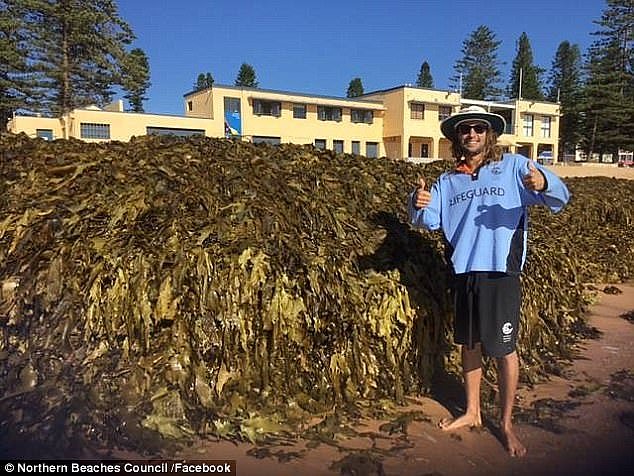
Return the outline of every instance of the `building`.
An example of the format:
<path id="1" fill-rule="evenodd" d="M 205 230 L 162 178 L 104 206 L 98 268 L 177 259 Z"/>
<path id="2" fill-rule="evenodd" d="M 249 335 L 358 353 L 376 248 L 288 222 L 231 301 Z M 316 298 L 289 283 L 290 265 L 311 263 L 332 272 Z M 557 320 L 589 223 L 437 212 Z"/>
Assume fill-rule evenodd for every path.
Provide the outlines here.
<path id="1" fill-rule="evenodd" d="M 215 137 L 234 136 L 254 142 L 312 144 L 319 148 L 374 157 L 385 156 L 382 138 L 383 134 L 385 107 L 381 101 L 362 98 L 340 98 L 252 88 L 214 85 L 210 88 L 185 94 L 185 113 L 187 117 L 207 118 L 215 123 Z"/>
<path id="2" fill-rule="evenodd" d="M 124 112 L 121 100 L 102 110 L 94 107 L 76 109 L 58 118 L 17 116 L 9 121 L 8 130 L 49 139 L 74 137 L 89 141 L 117 140 L 126 141 L 133 136 L 152 134 L 171 134 L 183 136 L 198 134 L 213 137 L 233 137 L 253 142 L 311 144 L 319 148 L 372 157 L 386 156 L 397 159 L 430 160 L 437 158 L 450 158 L 450 144 L 441 133 L 439 125 L 443 119 L 466 105 L 479 105 L 506 118 L 507 128 L 499 140 L 509 151 L 521 153 L 536 160 L 542 156 L 557 161 L 557 151 L 560 109 L 558 104 L 538 101 L 516 100 L 501 102 L 470 100 L 462 97 L 457 92 L 420 88 L 406 85 L 368 93 L 356 98 L 341 98 L 282 91 L 220 85 L 187 93 L 184 96 L 185 116 L 179 116 Z"/>

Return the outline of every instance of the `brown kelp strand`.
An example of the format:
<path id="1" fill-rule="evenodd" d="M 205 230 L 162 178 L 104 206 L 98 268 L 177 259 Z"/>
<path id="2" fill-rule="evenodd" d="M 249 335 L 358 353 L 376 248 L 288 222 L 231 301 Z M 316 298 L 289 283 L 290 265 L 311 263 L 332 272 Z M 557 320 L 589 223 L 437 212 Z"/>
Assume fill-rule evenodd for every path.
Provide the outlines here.
<path id="1" fill-rule="evenodd" d="M 405 198 L 421 173 L 430 182 L 451 164 L 440 162 L 425 166 L 386 159 L 370 159 L 293 145 L 271 146 L 205 138 L 141 137 L 126 143 L 91 144 L 73 140 L 46 141 L 6 135 L 0 138 L 2 181 L 0 199 L 0 321 L 3 327 L 0 354 L 0 447 L 45 447 L 53 455 L 82 453 L 87 445 L 123 446 L 148 453 L 195 435 L 254 440 L 273 434 L 297 433 L 308 418 L 350 408 L 361 400 L 386 399 L 400 403 L 405 396 L 427 389 L 437 369 L 457 370 L 457 357 L 450 335 L 452 312 L 442 234 L 414 230 L 407 224 Z M 630 279 L 632 271 L 632 204 L 623 200 L 634 192 L 631 182 L 608 179 L 569 179 L 573 199 L 568 208 L 556 217 L 540 210 L 531 211 L 532 233 L 524 286 L 523 333 L 520 345 L 523 377 L 531 381 L 556 369 L 557 361 L 567 358 L 584 325 L 583 282 Z"/>

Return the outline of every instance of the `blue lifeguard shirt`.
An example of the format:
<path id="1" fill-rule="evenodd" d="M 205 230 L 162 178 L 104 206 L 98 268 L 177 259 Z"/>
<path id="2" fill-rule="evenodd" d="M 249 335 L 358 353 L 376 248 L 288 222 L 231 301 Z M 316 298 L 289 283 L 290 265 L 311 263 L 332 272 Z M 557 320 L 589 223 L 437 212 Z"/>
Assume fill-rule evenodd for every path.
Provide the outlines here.
<path id="1" fill-rule="evenodd" d="M 529 159 L 519 154 L 505 154 L 501 160 L 488 162 L 479 168 L 474 175 L 452 171 L 442 174 L 431 189 L 431 201 L 427 207 L 416 210 L 413 204 L 414 191 L 409 197 L 408 206 L 410 220 L 413 225 L 431 230 L 442 229 L 446 239 L 451 247 L 450 252 L 454 272 L 458 274 L 474 271 L 497 271 L 518 275 L 525 264 L 528 226 L 527 207 L 533 205 L 545 205 L 555 213 L 559 212 L 569 200 L 569 191 L 559 177 L 540 165 L 533 165 L 545 175 L 547 188 L 540 192 L 529 191 L 523 184 L 523 177 L 529 174 Z"/>

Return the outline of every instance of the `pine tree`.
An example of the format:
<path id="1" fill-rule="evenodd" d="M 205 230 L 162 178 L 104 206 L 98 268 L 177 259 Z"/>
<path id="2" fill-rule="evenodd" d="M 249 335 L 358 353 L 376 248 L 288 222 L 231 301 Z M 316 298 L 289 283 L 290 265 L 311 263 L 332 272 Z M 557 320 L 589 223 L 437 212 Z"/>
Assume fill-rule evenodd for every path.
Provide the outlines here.
<path id="1" fill-rule="evenodd" d="M 150 75 L 148 59 L 143 50 L 136 48 L 128 53 L 123 62 L 122 75 L 122 87 L 126 92 L 123 98 L 127 99 L 130 105 L 130 110 L 134 112 L 144 112 L 143 102 L 148 99 L 146 98 L 147 91 L 150 86 Z"/>
<path id="2" fill-rule="evenodd" d="M 29 42 L 29 56 L 44 94 L 39 112 L 64 113 L 76 107 L 94 103 L 100 105 L 108 103 L 112 96 L 112 85 L 121 84 L 122 62 L 126 55 L 125 48 L 134 38 L 130 27 L 119 17 L 114 0 L 28 0 L 28 12 L 25 18 L 32 36 Z"/>
<path id="3" fill-rule="evenodd" d="M 587 64 L 587 82 L 584 90 L 585 100 L 583 106 L 584 120 L 582 143 L 589 155 L 593 153 L 611 153 L 614 161 L 618 156 L 618 150 L 634 150 L 634 80 L 633 69 L 634 59 L 632 47 L 634 46 L 634 2 L 630 0 L 607 0 L 607 5 L 600 20 L 596 22 L 601 28 L 595 34 L 598 38 L 590 47 Z"/>
<path id="4" fill-rule="evenodd" d="M 508 90 L 509 97 L 514 98 L 532 100 L 543 100 L 543 95 L 540 77 L 544 70 L 534 65 L 532 49 L 527 35 L 524 31 L 520 37 L 517 44 L 517 54 L 513 61 Z M 520 78 L 521 80 L 521 89 L 520 86 Z"/>
<path id="5" fill-rule="evenodd" d="M 256 74 L 254 68 L 250 65 L 246 63 L 243 63 L 240 68 L 237 76 L 235 82 L 235 86 L 250 87 L 257 88 L 259 84 L 256 78 Z"/>
<path id="6" fill-rule="evenodd" d="M 349 98 L 358 97 L 364 94 L 364 90 L 361 79 L 358 77 L 351 79 L 347 90 L 346 97 Z"/>
<path id="7" fill-rule="evenodd" d="M 416 86 L 423 88 L 433 88 L 433 79 L 430 71 L 430 67 L 427 61 L 424 61 L 421 66 L 416 82 Z"/>
<path id="8" fill-rule="evenodd" d="M 37 98 L 37 92 L 30 77 L 30 69 L 27 62 L 28 54 L 27 40 L 28 32 L 25 27 L 24 16 L 24 1 L 18 0 L 0 0 L 0 130 L 4 130 L 7 121 L 18 109 L 27 109 L 30 103 Z"/>
<path id="9" fill-rule="evenodd" d="M 198 91 L 213 87 L 214 79 L 210 72 L 205 73 L 200 73 L 197 78 L 197 80 L 193 87 L 194 91 Z"/>
<path id="10" fill-rule="evenodd" d="M 454 64 L 455 75 L 450 79 L 454 88 L 461 84 L 461 93 L 464 98 L 485 100 L 490 99 L 498 99 L 503 91 L 498 87 L 501 79 L 500 64 L 497 57 L 497 50 L 501 42 L 497 40 L 494 33 L 487 27 L 483 25 L 474 30 L 471 34 L 463 43 L 462 53 L 463 57 Z"/>
<path id="11" fill-rule="evenodd" d="M 563 41 L 559 46 L 552 64 L 549 81 L 550 87 L 547 97 L 548 101 L 559 102 L 561 111 L 559 131 L 559 148 L 560 154 L 574 154 L 577 145 L 581 138 L 581 120 L 580 107 L 583 92 L 582 88 L 583 84 L 581 54 L 578 45 L 572 45 L 567 41 Z"/>

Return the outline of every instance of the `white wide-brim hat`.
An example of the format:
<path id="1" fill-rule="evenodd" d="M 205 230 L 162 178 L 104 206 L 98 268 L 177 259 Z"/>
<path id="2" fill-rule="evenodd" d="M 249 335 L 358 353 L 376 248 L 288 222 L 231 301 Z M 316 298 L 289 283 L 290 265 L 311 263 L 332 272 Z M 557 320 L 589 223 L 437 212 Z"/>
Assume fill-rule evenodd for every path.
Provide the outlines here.
<path id="1" fill-rule="evenodd" d="M 495 131 L 499 137 L 504 132 L 506 125 L 505 119 L 500 115 L 488 112 L 483 107 L 473 105 L 462 109 L 441 122 L 440 127 L 442 132 L 448 139 L 452 140 L 456 138 L 456 128 L 462 123 L 466 121 L 481 121 L 487 123 L 491 129 Z"/>

